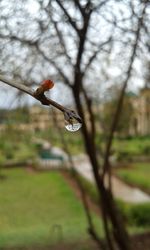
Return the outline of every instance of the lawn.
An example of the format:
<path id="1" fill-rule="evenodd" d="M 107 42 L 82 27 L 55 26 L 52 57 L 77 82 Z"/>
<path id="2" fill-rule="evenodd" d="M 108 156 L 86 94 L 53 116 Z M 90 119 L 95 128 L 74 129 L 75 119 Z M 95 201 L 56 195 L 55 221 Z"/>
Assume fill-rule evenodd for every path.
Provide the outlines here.
<path id="1" fill-rule="evenodd" d="M 29 160 L 37 161 L 36 160 L 36 159 L 38 155 L 37 145 L 33 142 L 33 138 L 35 138 L 44 139 L 52 144 L 52 146 L 56 146 L 62 148 L 63 148 L 64 144 L 63 146 L 61 139 L 60 141 L 60 136 L 56 128 L 50 129 L 48 130 L 32 132 L 26 131 L 23 132 L 11 127 L 7 128 L 4 132 L 0 134 L 0 165 L 4 165 L 5 163 L 12 162 L 25 162 Z M 62 128 L 62 132 L 66 142 L 69 146 L 69 150 L 71 154 L 75 155 L 84 152 L 83 142 L 81 137 L 81 133 L 77 132 L 75 137 L 73 133 L 68 133 L 67 130 L 63 129 Z"/>
<path id="2" fill-rule="evenodd" d="M 80 154 L 85 152 L 84 147 L 83 141 L 82 138 L 80 131 L 76 132 L 74 137 L 74 133 L 68 133 L 68 132 L 65 128 L 61 128 L 61 132 L 67 144 L 68 146 L 69 144 L 69 150 L 72 155 L 75 155 Z M 63 146 L 62 142 L 60 138 L 60 134 L 58 132 L 57 128 L 52 127 L 54 128 L 52 129 L 41 131 L 39 131 L 35 132 L 36 139 L 37 138 L 42 138 L 51 142 L 52 145 L 55 146 L 62 148 L 63 148 L 64 144 Z"/>
<path id="3" fill-rule="evenodd" d="M 150 231 L 150 203 L 135 203 L 137 204 L 124 202 L 122 200 L 116 199 L 116 204 L 118 207 L 124 219 L 126 225 L 129 231 L 129 233 L 133 234 L 142 233 L 148 231 Z M 87 180 L 83 177 L 80 176 L 80 181 L 81 181 L 84 188 L 87 192 L 95 204 L 99 204 L 97 203 L 99 202 L 98 195 L 95 185 Z"/>
<path id="4" fill-rule="evenodd" d="M 11 161 L 12 162 L 23 162 L 28 160 L 32 160 L 36 159 L 37 155 L 37 151 L 35 146 L 32 142 L 32 134 L 28 132 L 23 132 L 16 129 L 17 130 L 9 129 L 5 129 L 7 130 L 2 132 L 4 133 L 0 133 L 0 165 L 2 165 Z"/>
<path id="5" fill-rule="evenodd" d="M 137 186 L 140 188 L 141 188 L 150 193 L 150 163 L 133 163 L 130 168 L 121 168 L 116 171 L 117 175 L 123 180 L 128 183 L 132 185 Z"/>
<path id="6" fill-rule="evenodd" d="M 135 138 L 125 139 L 115 139 L 113 142 L 113 149 L 115 153 L 116 151 L 116 155 L 118 159 L 119 160 L 127 160 L 131 161 L 134 157 L 144 156 L 148 157 L 150 153 L 150 138 L 148 137 L 133 137 Z"/>
<path id="7" fill-rule="evenodd" d="M 53 172 L 31 173 L 24 169 L 14 169 L 12 170 L 4 170 L 0 172 L 6 178 L 0 179 L 0 247 L 21 246 L 26 246 L 40 244 L 42 245 L 55 243 L 61 240 L 66 241 L 72 241 L 89 238 L 86 232 L 87 226 L 86 219 L 82 207 L 82 205 L 65 181 L 59 172 Z M 101 220 L 94 215 L 94 219 L 102 234 Z"/>

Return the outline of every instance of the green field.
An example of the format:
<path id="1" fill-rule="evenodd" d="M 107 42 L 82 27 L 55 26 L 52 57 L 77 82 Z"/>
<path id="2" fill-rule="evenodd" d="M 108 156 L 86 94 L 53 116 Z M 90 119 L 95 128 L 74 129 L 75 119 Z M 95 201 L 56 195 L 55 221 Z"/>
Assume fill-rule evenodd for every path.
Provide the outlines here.
<path id="1" fill-rule="evenodd" d="M 148 157 L 150 154 L 150 137 L 146 136 L 148 137 L 135 137 L 128 139 L 114 139 L 113 144 L 113 150 L 115 153 L 119 161 L 123 161 L 121 160 L 127 161 L 125 160 L 132 161 L 136 156 L 136 158 L 141 156 Z"/>
<path id="2" fill-rule="evenodd" d="M 52 146 L 56 146 L 62 148 L 63 146 L 58 130 L 55 128 L 42 131 L 31 132 L 27 131 L 22 132 L 17 129 L 13 128 L 10 125 L 0 136 L 0 165 L 9 162 L 7 161 L 16 162 L 22 162 L 30 160 L 36 161 L 38 154 L 37 146 L 34 141 L 35 138 L 43 139 L 46 140 L 52 144 Z M 123 139 L 115 138 L 113 142 L 112 149 L 112 153 L 116 158 L 120 162 L 129 162 L 134 161 L 144 156 L 147 159 L 150 154 L 150 137 L 135 137 L 128 139 Z M 69 150 L 72 155 L 77 155 L 85 152 L 82 136 L 81 136 L 80 132 L 77 132 L 75 137 L 73 133 L 68 133 L 63 127 L 61 131 L 68 146 Z M 97 134 L 96 139 L 97 146 L 104 150 L 106 145 L 105 144 L 106 142 L 102 135 Z"/>
<path id="3" fill-rule="evenodd" d="M 67 184 L 59 172 L 53 172 L 31 173 L 24 169 L 16 169 L 12 170 L 0 171 L 4 178 L 0 180 L 0 247 L 13 246 L 26 246 L 39 244 L 43 245 L 48 244 L 52 244 L 62 240 L 64 242 L 68 241 L 83 240 L 89 238 L 86 232 L 87 226 L 86 219 L 80 202 L 76 197 L 74 193 Z M 100 219 L 94 215 L 94 219 L 102 235 L 102 228 Z"/>
<path id="4" fill-rule="evenodd" d="M 34 141 L 39 138 L 45 140 L 49 142 L 54 146 L 58 147 L 63 148 L 64 145 L 63 145 L 58 132 L 57 129 L 48 129 L 50 130 L 32 132 L 26 131 L 20 131 L 16 129 L 9 127 L 2 133 L 0 133 L 0 165 L 4 165 L 9 162 L 25 162 L 31 160 L 35 163 L 37 156 L 38 158 L 38 150 L 37 145 Z M 81 136 L 81 135 L 78 131 L 74 137 L 74 134 L 68 133 L 66 129 L 62 129 L 62 133 L 69 148 L 70 153 L 73 155 L 84 152 L 83 142 Z"/>
<path id="5" fill-rule="evenodd" d="M 132 167 L 125 168 L 121 168 L 116 171 L 117 175 L 124 181 L 132 185 L 137 186 L 140 188 L 141 188 L 150 193 L 150 163 L 135 163 L 130 166 Z"/>
<path id="6" fill-rule="evenodd" d="M 149 202 L 145 203 L 130 203 L 122 201 L 123 200 L 116 199 L 116 204 L 118 207 L 124 219 L 124 221 L 128 229 L 129 233 L 133 234 L 142 233 L 148 231 L 150 231 L 150 204 Z M 99 202 L 98 195 L 95 185 L 94 185 L 90 182 L 84 178 L 80 176 L 80 181 L 81 181 L 84 188 L 91 198 L 92 201 L 96 204 L 100 203 Z"/>

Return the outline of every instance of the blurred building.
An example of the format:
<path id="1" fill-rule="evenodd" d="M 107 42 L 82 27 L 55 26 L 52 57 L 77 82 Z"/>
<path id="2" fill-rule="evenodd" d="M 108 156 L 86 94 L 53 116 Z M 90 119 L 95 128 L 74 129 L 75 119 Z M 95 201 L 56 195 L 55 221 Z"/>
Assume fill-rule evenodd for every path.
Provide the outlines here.
<path id="1" fill-rule="evenodd" d="M 29 125 L 30 123 L 31 130 L 43 130 L 48 129 L 48 128 L 50 125 L 50 113 L 48 109 L 44 108 L 43 107 L 38 105 L 34 105 L 29 108 Z"/>
<path id="2" fill-rule="evenodd" d="M 48 107 L 44 107 L 41 105 L 34 105 L 29 108 L 29 114 L 30 120 L 29 125 L 30 123 L 30 129 L 33 130 L 46 130 L 50 128 L 55 126 L 55 122 L 56 121 L 57 121 L 60 127 L 64 126 L 64 117 L 62 113 L 58 110 L 52 110 L 52 109 Z M 54 115 L 55 117 L 55 121 L 54 120 Z"/>
<path id="3" fill-rule="evenodd" d="M 5 111 L 1 110 L 0 123 L 0 131 L 5 130 L 6 126 L 10 126 L 13 128 L 21 130 L 37 131 L 44 130 L 55 127 L 56 121 L 59 125 L 59 127 L 64 127 L 64 122 L 65 124 L 63 113 L 58 110 L 54 108 L 42 106 L 43 105 L 34 105 L 27 108 L 27 107 L 22 110 L 20 107 L 16 110 Z M 133 107 L 133 112 L 130 123 L 128 134 L 131 135 L 150 135 L 150 88 L 146 87 L 140 90 L 139 96 L 134 94 L 130 92 L 128 96 Z M 104 130 L 100 121 L 100 116 L 104 111 L 104 104 L 98 105 L 97 103 L 93 108 L 96 125 L 97 130 L 102 132 Z M 87 123 L 90 127 L 89 118 L 85 110 L 85 118 Z"/>
<path id="4" fill-rule="evenodd" d="M 150 135 L 150 88 L 146 87 L 142 89 L 141 90 L 138 96 L 135 96 L 131 98 L 131 104 L 132 102 L 134 112 L 131 127 L 131 133 L 135 135 Z"/>
<path id="5" fill-rule="evenodd" d="M 41 131 L 46 130 L 55 126 L 54 116 L 60 127 L 64 126 L 64 117 L 62 113 L 58 110 L 52 110 L 52 108 L 43 106 L 41 105 L 34 105 L 27 108 L 26 106 L 26 114 L 25 111 L 21 109 L 23 108 L 18 108 L 15 110 L 10 110 L 5 112 L 5 118 L 4 115 L 0 121 L 0 131 L 2 131 L 9 127 L 13 128 L 11 129 L 16 129 L 24 131 Z M 26 115 L 26 119 L 21 119 Z M 22 113 L 22 117 L 21 117 L 20 118 L 20 113 Z"/>

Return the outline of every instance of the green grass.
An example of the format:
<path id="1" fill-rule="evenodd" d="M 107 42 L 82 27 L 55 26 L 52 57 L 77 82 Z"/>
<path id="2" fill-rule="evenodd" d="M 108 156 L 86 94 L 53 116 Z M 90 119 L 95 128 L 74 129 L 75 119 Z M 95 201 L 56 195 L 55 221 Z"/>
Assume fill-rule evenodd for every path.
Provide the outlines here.
<path id="1" fill-rule="evenodd" d="M 120 210 L 125 222 L 128 229 L 131 234 L 142 233 L 150 230 L 150 203 L 134 204 L 125 202 L 121 200 L 117 199 L 116 200 L 116 204 Z M 80 176 L 80 181 L 81 181 L 84 188 L 91 198 L 92 201 L 96 204 L 98 204 L 99 203 L 98 194 L 97 190 L 94 184 L 90 182 L 83 177 Z"/>
<path id="2" fill-rule="evenodd" d="M 0 135 L 0 163 L 1 165 L 6 163 L 9 161 L 17 162 L 21 162 L 26 161 L 32 159 L 36 159 L 37 155 L 36 147 L 35 146 L 32 142 L 32 134 L 29 132 L 25 131 L 21 131 L 13 129 L 7 129 L 1 134 Z"/>
<path id="3" fill-rule="evenodd" d="M 74 155 L 78 154 L 83 153 L 85 152 L 84 147 L 83 140 L 80 131 L 78 131 L 74 133 L 68 133 L 68 132 L 65 128 L 61 128 L 61 132 L 63 136 L 71 154 Z M 64 145 L 63 145 L 59 134 L 57 129 L 54 127 L 44 131 L 39 131 L 35 132 L 35 136 L 38 138 L 42 138 L 46 140 L 49 140 L 53 146 L 57 146 L 61 148 L 63 148 Z"/>
<path id="4" fill-rule="evenodd" d="M 25 246 L 37 244 L 51 244 L 61 240 L 62 236 L 64 241 L 72 241 L 82 239 L 86 239 L 88 236 L 86 232 L 87 226 L 85 215 L 80 202 L 65 181 L 60 173 L 56 172 L 30 173 L 23 169 L 15 169 L 11 170 L 4 170 L 0 172 L 7 178 L 0 180 L 0 247 L 13 246 Z M 98 229 L 102 234 L 101 220 L 94 215 L 94 219 L 96 222 Z"/>
<path id="5" fill-rule="evenodd" d="M 34 161 L 37 157 L 38 156 L 38 152 L 37 148 L 32 139 L 35 138 L 40 138 L 44 139 L 48 141 L 53 145 L 51 146 L 57 146 L 63 149 L 63 145 L 58 132 L 55 128 L 42 131 L 31 132 L 27 131 L 20 131 L 14 128 L 9 127 L 1 134 L 0 135 L 0 165 L 7 163 L 8 161 L 15 162 L 22 162 L 30 160 L 30 159 Z M 62 131 L 64 137 L 67 144 L 69 148 L 70 153 L 74 155 L 79 154 L 84 152 L 83 140 L 82 140 L 80 132 L 77 132 L 75 137 L 73 133 L 68 133 L 68 131 L 64 129 L 63 128 Z"/>
<path id="6" fill-rule="evenodd" d="M 137 186 L 141 188 L 146 190 L 146 191 L 150 192 L 150 163 L 136 163 L 132 165 L 131 166 L 131 167 L 119 169 L 116 172 L 119 177 L 126 182 L 132 185 Z"/>
<path id="7" fill-rule="evenodd" d="M 121 157 L 123 158 L 127 157 L 132 160 L 133 157 L 142 156 L 148 156 L 150 151 L 150 138 L 148 137 L 133 137 L 135 138 L 125 139 L 115 139 L 113 143 L 113 149 L 116 153 L 119 159 Z"/>

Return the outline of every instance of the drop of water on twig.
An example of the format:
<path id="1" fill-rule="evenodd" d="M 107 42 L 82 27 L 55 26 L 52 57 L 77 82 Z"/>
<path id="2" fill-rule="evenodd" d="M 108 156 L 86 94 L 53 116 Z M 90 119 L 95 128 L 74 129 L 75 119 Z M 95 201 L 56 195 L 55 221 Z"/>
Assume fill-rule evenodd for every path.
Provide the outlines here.
<path id="1" fill-rule="evenodd" d="M 66 129 L 71 132 L 75 132 L 79 130 L 82 126 L 82 124 L 80 123 L 74 123 L 70 124 L 72 123 L 67 123 L 65 126 Z"/>

